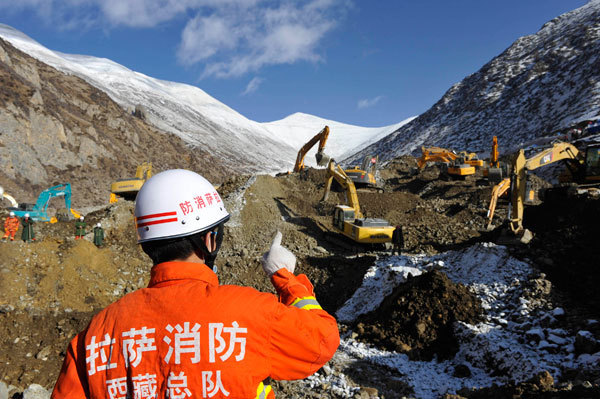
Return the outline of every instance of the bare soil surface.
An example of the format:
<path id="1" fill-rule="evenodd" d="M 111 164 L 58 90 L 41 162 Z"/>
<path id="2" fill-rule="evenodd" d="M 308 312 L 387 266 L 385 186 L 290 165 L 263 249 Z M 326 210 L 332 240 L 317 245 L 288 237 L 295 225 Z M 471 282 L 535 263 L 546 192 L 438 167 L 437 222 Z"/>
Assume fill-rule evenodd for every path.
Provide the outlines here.
<path id="1" fill-rule="evenodd" d="M 17 394 L 34 382 L 51 389 L 57 377 L 68 341 L 87 324 L 93 314 L 125 294 L 147 284 L 151 262 L 136 243 L 133 221 L 133 204 L 125 201 L 85 214 L 89 226 L 101 221 L 106 231 L 105 246 L 97 249 L 91 242 L 91 233 L 83 240 L 74 240 L 74 223 L 36 224 L 37 242 L 30 244 L 19 242 L 0 242 L 0 352 L 4 355 L 0 364 L 0 376 L 11 388 L 10 395 Z M 283 244 L 298 257 L 296 273 L 305 273 L 313 283 L 320 304 L 332 314 L 359 288 L 366 271 L 384 252 L 348 250 L 327 240 L 326 233 L 332 231 L 331 216 L 334 205 L 345 203 L 344 193 L 333 192 L 326 203 L 321 202 L 325 183 L 325 171 L 310 169 L 302 173 L 283 176 L 233 176 L 218 188 L 232 217 L 226 226 L 224 243 L 216 263 L 221 283 L 247 285 L 269 293 L 274 291 L 259 261 L 277 229 L 283 232 Z M 440 176 L 439 168 L 432 166 L 413 176 L 415 159 L 407 156 L 395 160 L 379 172 L 386 192 L 380 194 L 364 191 L 359 192 L 360 206 L 369 217 L 385 218 L 393 225 L 404 225 L 405 252 L 431 254 L 496 240 L 501 232 L 483 230 L 491 187 L 480 175 L 461 181 L 447 180 Z M 597 287 L 600 280 L 598 261 L 597 230 L 600 200 L 586 200 L 579 206 L 529 207 L 526 211 L 526 224 L 536 235 L 530 246 L 514 248 L 514 254 L 536 263 L 558 289 L 546 294 L 572 311 L 565 322 L 576 327 L 597 313 Z M 479 305 L 467 288 L 454 285 L 441 273 L 435 272 L 421 278 L 414 278 L 397 288 L 380 309 L 361 320 L 360 340 L 391 349 L 404 351 L 417 358 L 451 356 L 453 339 L 448 326 L 455 320 L 474 321 L 479 316 Z M 393 397 L 410 396 L 410 390 L 399 378 L 382 367 L 359 363 L 344 371 L 348 383 L 361 388 L 357 397 Z M 309 391 L 299 382 L 275 382 L 275 388 L 281 397 L 338 398 L 327 385 Z M 525 397 L 547 397 L 538 390 Z M 564 281 L 564 269 L 569 270 L 570 282 Z"/>

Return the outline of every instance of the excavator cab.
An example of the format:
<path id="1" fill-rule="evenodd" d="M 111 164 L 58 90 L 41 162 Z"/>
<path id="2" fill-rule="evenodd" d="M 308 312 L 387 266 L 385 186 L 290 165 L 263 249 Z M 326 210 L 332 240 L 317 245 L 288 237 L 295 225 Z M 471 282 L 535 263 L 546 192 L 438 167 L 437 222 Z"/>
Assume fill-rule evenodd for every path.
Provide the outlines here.
<path id="1" fill-rule="evenodd" d="M 585 160 L 585 181 L 600 181 L 600 145 L 595 145 L 586 147 Z"/>
<path id="2" fill-rule="evenodd" d="M 353 209 L 347 206 L 341 205 L 335 206 L 333 217 L 333 225 L 337 228 L 342 231 L 344 230 L 344 221 L 350 222 L 350 223 L 354 221 L 356 217 L 355 213 Z"/>

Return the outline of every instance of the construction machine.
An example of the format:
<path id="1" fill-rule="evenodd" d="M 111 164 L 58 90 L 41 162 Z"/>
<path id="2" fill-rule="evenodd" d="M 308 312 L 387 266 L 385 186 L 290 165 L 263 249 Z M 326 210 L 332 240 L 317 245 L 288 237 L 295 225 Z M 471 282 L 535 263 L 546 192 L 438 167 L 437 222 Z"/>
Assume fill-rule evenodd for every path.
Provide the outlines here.
<path id="1" fill-rule="evenodd" d="M 71 215 L 78 219 L 81 215 L 76 211 L 71 208 L 71 185 L 68 183 L 63 183 L 49 188 L 41 192 L 38 197 L 35 204 L 21 203 L 18 206 L 9 208 L 9 210 L 14 212 L 16 216 L 21 217 L 28 213 L 32 220 L 53 223 L 57 222 L 58 220 L 65 221 L 70 219 Z M 48 214 L 48 208 L 50 200 L 55 197 L 63 197 L 65 202 L 65 208 L 57 210 L 57 217 L 50 217 Z"/>
<path id="2" fill-rule="evenodd" d="M 15 208 L 19 207 L 18 206 L 18 204 L 16 200 L 12 196 L 8 194 L 4 191 L 3 187 L 0 186 L 0 198 L 4 198 L 10 202 L 12 207 Z"/>
<path id="3" fill-rule="evenodd" d="M 511 204 L 509 208 L 509 223 L 511 231 L 524 243 L 529 242 L 533 236 L 531 232 L 523 227 L 523 220 L 524 206 L 535 202 L 537 191 L 532 186 L 527 172 L 561 161 L 565 162 L 570 173 L 572 182 L 580 186 L 568 186 L 578 191 L 598 190 L 596 186 L 600 183 L 600 144 L 588 146 L 583 155 L 573 144 L 562 142 L 556 142 L 552 147 L 545 149 L 529 158 L 525 158 L 524 149 L 520 149 L 512 164 L 509 188 L 507 186 L 507 178 L 494 187 L 488 213 L 488 222 L 491 223 L 495 207 L 495 202 L 500 193 L 509 189 L 511 194 Z"/>
<path id="4" fill-rule="evenodd" d="M 304 163 L 304 159 L 307 152 L 318 142 L 319 142 L 318 150 L 315 156 L 319 166 L 323 166 L 326 165 L 330 158 L 324 153 L 324 149 L 328 138 L 329 132 L 330 131 L 328 126 L 326 126 L 312 138 L 299 150 L 293 171 L 298 172 L 302 171 L 305 167 Z"/>
<path id="5" fill-rule="evenodd" d="M 465 151 L 458 153 L 448 149 L 437 147 L 422 147 L 422 155 L 417 161 L 418 168 L 422 169 L 430 162 L 436 162 L 446 164 L 445 172 L 452 177 L 464 178 L 467 176 L 474 175 L 476 171 L 475 168 L 483 165 L 482 161 L 478 159 L 476 153 L 469 153 Z"/>
<path id="6" fill-rule="evenodd" d="M 376 175 L 378 160 L 378 156 L 365 156 L 361 165 L 352 167 L 354 168 L 345 169 L 344 171 L 348 177 L 352 180 L 357 189 L 363 188 L 376 189 L 382 192 L 382 188 L 377 184 Z"/>
<path id="7" fill-rule="evenodd" d="M 127 200 L 135 200 L 137 194 L 147 179 L 149 179 L 152 175 L 152 163 L 148 162 L 145 162 L 137 166 L 135 178 L 121 179 L 116 181 L 111 184 L 111 192 L 110 203 L 118 202 L 118 197 L 121 197 Z"/>
<path id="8" fill-rule="evenodd" d="M 345 172 L 341 166 L 337 165 L 332 158 L 328 164 L 327 171 L 328 177 L 322 201 L 327 201 L 334 178 L 345 191 L 349 205 L 336 205 L 334 209 L 333 220 L 333 227 L 338 232 L 357 243 L 364 244 L 383 244 L 391 241 L 394 228 L 389 222 L 383 219 L 373 218 L 364 218 L 360 208 L 357 192 L 353 181 Z"/>

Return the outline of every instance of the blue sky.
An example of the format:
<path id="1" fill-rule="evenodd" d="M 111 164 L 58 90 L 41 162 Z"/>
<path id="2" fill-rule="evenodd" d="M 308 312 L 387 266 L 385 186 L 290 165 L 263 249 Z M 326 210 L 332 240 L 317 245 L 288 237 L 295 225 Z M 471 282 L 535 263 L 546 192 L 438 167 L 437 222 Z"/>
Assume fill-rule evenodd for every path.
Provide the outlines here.
<path id="1" fill-rule="evenodd" d="M 585 4 L 586 0 L 510 0 L 498 1 L 476 0 L 370 0 L 286 0 L 0 0 L 0 22 L 13 26 L 52 50 L 109 58 L 129 68 L 157 78 L 196 85 L 214 97 L 251 119 L 262 122 L 280 119 L 295 112 L 303 112 L 346 123 L 363 126 L 382 126 L 392 124 L 426 111 L 455 83 L 477 70 L 521 36 L 535 33 L 548 20 Z"/>

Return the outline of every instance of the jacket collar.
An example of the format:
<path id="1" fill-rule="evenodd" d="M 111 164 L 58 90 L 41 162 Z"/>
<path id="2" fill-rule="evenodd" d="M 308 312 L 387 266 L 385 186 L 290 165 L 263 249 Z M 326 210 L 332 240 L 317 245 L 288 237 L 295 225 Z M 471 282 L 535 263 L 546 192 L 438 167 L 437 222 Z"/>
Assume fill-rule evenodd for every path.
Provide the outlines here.
<path id="1" fill-rule="evenodd" d="M 210 285 L 219 285 L 218 276 L 207 266 L 201 263 L 186 262 L 178 261 L 172 261 L 170 262 L 165 262 L 154 266 L 151 270 L 151 278 L 148 286 L 149 288 L 163 285 L 169 285 L 177 283 L 177 280 L 199 280 L 204 281 Z"/>

